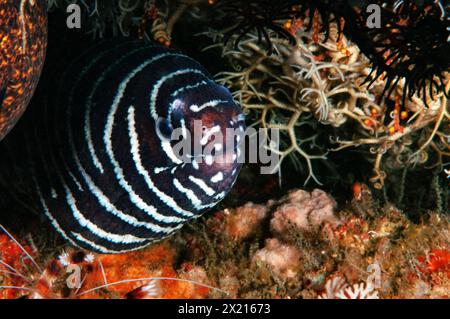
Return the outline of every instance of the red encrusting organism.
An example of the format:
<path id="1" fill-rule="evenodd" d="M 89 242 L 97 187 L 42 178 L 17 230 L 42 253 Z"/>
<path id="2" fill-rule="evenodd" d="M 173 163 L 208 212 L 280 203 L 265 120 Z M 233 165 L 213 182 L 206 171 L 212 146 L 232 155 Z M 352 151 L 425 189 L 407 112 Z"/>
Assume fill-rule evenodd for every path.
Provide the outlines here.
<path id="1" fill-rule="evenodd" d="M 446 275 L 450 280 L 450 251 L 447 249 L 432 249 L 427 256 L 419 256 L 417 259 L 419 263 L 418 269 L 423 275 L 430 276 L 435 275 L 440 273 Z"/>
<path id="2" fill-rule="evenodd" d="M 35 254 L 31 248 L 16 241 L 12 235 L 0 225 L 5 234 L 0 234 L 0 299 L 28 298 L 33 299 L 59 299 L 63 298 L 78 299 L 118 298 L 133 299 L 161 298 L 168 299 L 191 299 L 206 298 L 211 290 L 216 289 L 207 284 L 208 278 L 203 268 L 187 263 L 182 265 L 181 269 L 177 271 L 174 267 L 175 261 L 175 250 L 168 242 L 156 244 L 147 249 L 123 254 L 103 255 L 95 254 L 72 248 L 61 253 L 58 257 L 51 259 L 43 270 L 34 260 Z"/>

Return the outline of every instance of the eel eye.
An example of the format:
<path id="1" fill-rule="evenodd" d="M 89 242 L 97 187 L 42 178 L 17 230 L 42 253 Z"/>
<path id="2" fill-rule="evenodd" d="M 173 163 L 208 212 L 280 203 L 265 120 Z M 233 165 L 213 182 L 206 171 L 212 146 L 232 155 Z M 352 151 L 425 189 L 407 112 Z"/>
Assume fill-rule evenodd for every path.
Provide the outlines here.
<path id="1" fill-rule="evenodd" d="M 170 140 L 173 130 L 171 123 L 165 118 L 161 117 L 157 119 L 156 124 L 156 132 L 158 136 L 161 140 Z"/>

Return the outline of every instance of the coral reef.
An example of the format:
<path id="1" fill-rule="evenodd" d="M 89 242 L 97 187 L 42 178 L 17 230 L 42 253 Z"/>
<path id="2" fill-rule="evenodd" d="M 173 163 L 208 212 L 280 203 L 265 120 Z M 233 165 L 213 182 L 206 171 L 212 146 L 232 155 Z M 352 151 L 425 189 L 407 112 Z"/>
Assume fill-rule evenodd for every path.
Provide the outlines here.
<path id="1" fill-rule="evenodd" d="M 446 216 L 431 212 L 418 223 L 413 223 L 400 211 L 391 205 L 379 205 L 372 199 L 367 187 L 363 196 L 355 198 L 339 211 L 334 200 L 321 190 L 316 189 L 310 193 L 303 190 L 295 190 L 278 200 L 269 200 L 265 205 L 248 203 L 240 207 L 224 209 L 193 223 L 177 236 L 141 251 L 118 255 L 98 255 L 67 248 L 54 255 L 43 255 L 31 245 L 20 245 L 5 234 L 0 235 L 0 281 L 2 298 L 17 298 L 23 296 L 31 298 L 212 298 L 330 298 L 334 299 L 399 298 L 447 298 L 450 287 L 450 222 Z M 75 278 L 81 278 L 79 286 Z"/>
<path id="2" fill-rule="evenodd" d="M 69 248 L 64 251 L 56 258 L 52 258 L 43 270 L 38 264 L 31 265 L 34 260 L 29 247 L 21 245 L 10 237 L 3 235 L 0 239 L 1 257 L 0 279 L 1 297 L 9 299 L 24 296 L 35 299 L 50 298 L 75 298 L 79 299 L 118 298 L 138 299 L 161 298 L 203 298 L 207 296 L 211 287 L 206 284 L 207 278 L 204 270 L 200 267 L 191 267 L 185 264 L 178 272 L 173 268 L 175 251 L 167 242 L 139 252 L 117 255 L 96 255 Z"/>
<path id="3" fill-rule="evenodd" d="M 281 204 L 273 214 L 273 217 L 270 222 L 271 231 L 277 235 L 282 236 L 288 232 L 293 227 L 299 230 L 306 231 L 311 231 L 316 227 L 320 226 L 323 222 L 336 223 L 340 222 L 334 214 L 334 210 L 337 205 L 335 201 L 326 195 L 326 193 L 319 189 L 315 189 L 311 193 L 301 190 L 291 193 L 287 197 L 286 204 Z"/>
<path id="4" fill-rule="evenodd" d="M 325 292 L 319 296 L 319 299 L 379 299 L 377 290 L 376 289 L 372 282 L 355 284 L 349 288 L 345 281 L 342 277 L 337 276 L 333 278 L 328 279 L 325 285 Z"/>
<path id="5" fill-rule="evenodd" d="M 264 264 L 274 274 L 279 277 L 286 279 L 295 278 L 298 274 L 298 270 L 300 267 L 300 258 L 301 254 L 300 251 L 293 246 L 281 243 L 277 238 L 271 238 L 266 240 L 265 246 L 254 254 L 252 258 L 252 264 L 257 268 L 261 268 Z"/>
<path id="6" fill-rule="evenodd" d="M 397 1 L 383 6 L 384 28 L 367 30 L 364 12 L 348 6 L 349 1 L 183 0 L 47 0 L 50 14 L 63 11 L 70 2 L 82 7 L 83 30 L 90 38 L 136 36 L 191 53 L 207 56 L 219 82 L 231 90 L 246 112 L 248 124 L 268 130 L 277 128 L 281 133 L 280 148 L 274 148 L 268 133 L 264 146 L 280 156 L 278 176 L 254 177 L 251 165 L 246 166 L 227 199 L 208 215 L 186 225 L 176 236 L 142 250 L 118 255 L 103 255 L 84 252 L 47 237 L 34 219 L 32 227 L 21 223 L 10 233 L 0 226 L 0 298 L 296 298 L 349 299 L 402 298 L 450 298 L 450 239 L 449 202 L 450 124 L 449 103 L 450 79 L 448 49 L 448 4 L 443 1 L 425 0 L 419 8 L 413 0 Z M 0 80 L 0 102 L 12 102 L 8 91 L 3 91 L 4 76 Z M 21 52 L 23 29 L 15 30 L 14 46 Z M 287 194 L 277 186 L 293 179 L 295 189 Z M 2 40 L 0 53 L 9 52 L 12 48 Z M 26 105 L 31 94 L 22 94 L 21 105 Z M 5 210 L 13 221 L 20 217 Z M 0 183 L 10 189 L 8 177 Z M 29 211 L 25 206 L 8 209 Z M 24 0 L 26 14 L 31 3 Z M 19 59 L 22 70 L 28 65 Z M 374 0 L 378 5 L 387 2 Z"/>
<path id="7" fill-rule="evenodd" d="M 267 207 L 263 205 L 256 205 L 252 203 L 248 203 L 239 210 L 239 212 L 235 214 L 231 214 L 228 210 L 229 217 L 226 220 L 225 230 L 235 241 L 240 241 L 256 234 L 260 233 L 262 231 L 261 222 L 267 217 L 268 211 Z"/>
<path id="8" fill-rule="evenodd" d="M 407 219 L 403 213 L 391 205 L 377 205 L 367 188 L 363 186 L 364 194 L 353 199 L 345 208 L 338 211 L 333 199 L 318 189 L 309 193 L 302 190 L 293 191 L 279 200 L 271 200 L 265 205 L 247 204 L 241 207 L 217 212 L 203 224 L 199 223 L 188 235 L 180 235 L 178 240 L 186 244 L 186 259 L 204 268 L 214 286 L 227 291 L 232 297 L 245 298 L 265 297 L 276 298 L 427 298 L 446 297 L 450 288 L 448 278 L 448 250 L 450 226 L 447 216 L 431 213 L 416 224 Z M 264 219 L 251 218 L 253 230 L 230 226 L 240 223 L 243 212 L 249 212 L 250 207 L 255 210 L 264 212 Z M 278 231 L 273 225 L 282 225 L 284 231 Z M 413 289 L 418 285 L 423 290 L 420 294 Z M 306 227 L 296 220 L 307 221 Z M 236 233 L 236 229 L 242 229 L 242 236 Z M 287 207 L 292 207 L 288 214 L 284 213 Z"/>

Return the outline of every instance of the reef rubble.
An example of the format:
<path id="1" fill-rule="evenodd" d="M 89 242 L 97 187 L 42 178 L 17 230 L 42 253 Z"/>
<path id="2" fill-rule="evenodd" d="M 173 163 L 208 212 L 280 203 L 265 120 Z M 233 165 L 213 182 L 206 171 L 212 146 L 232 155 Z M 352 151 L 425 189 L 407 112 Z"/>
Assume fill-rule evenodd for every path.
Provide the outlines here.
<path id="1" fill-rule="evenodd" d="M 0 290 L 1 298 L 16 298 L 24 296 L 32 298 L 330 298 L 447 298 L 450 290 L 450 224 L 447 216 L 429 211 L 419 222 L 414 223 L 406 217 L 405 213 L 390 204 L 380 205 L 373 200 L 370 193 L 354 198 L 341 208 L 329 194 L 317 189 L 310 192 L 297 189 L 278 199 L 272 199 L 263 204 L 247 203 L 238 207 L 219 210 L 192 223 L 176 236 L 143 250 L 119 255 L 96 255 L 67 247 L 55 255 L 43 255 L 23 238 L 18 238 L 26 253 L 4 233 L 0 237 L 0 257 L 3 262 L 0 266 L 0 285 L 8 287 Z M 79 267 L 82 280 L 79 287 L 67 288 L 68 279 L 73 279 L 74 272 L 66 271 L 71 264 Z M 42 269 L 38 270 L 26 255 L 33 257 Z"/>

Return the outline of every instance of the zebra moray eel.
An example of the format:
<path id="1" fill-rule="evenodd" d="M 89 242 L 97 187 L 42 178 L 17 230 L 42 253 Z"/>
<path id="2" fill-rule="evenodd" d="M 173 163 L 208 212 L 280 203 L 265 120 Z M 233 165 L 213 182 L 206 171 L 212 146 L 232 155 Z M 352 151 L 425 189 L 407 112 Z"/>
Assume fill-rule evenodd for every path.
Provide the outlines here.
<path id="1" fill-rule="evenodd" d="M 89 50 L 70 66 L 60 82 L 56 103 L 35 106 L 23 123 L 5 141 L 2 152 L 9 160 L 8 170 L 2 170 L 2 180 L 20 177 L 22 185 L 32 184 L 29 202 L 36 203 L 59 233 L 73 245 L 100 253 L 117 253 L 138 249 L 170 235 L 188 221 L 199 216 L 223 199 L 234 183 L 241 166 L 237 158 L 238 145 L 226 148 L 212 139 L 211 131 L 221 131 L 225 137 L 227 128 L 243 132 L 245 126 L 241 108 L 234 101 L 229 91 L 213 81 L 207 71 L 197 62 L 186 56 L 163 47 L 155 46 L 139 41 L 102 43 Z M 214 143 L 215 148 L 223 148 L 222 156 L 232 160 L 200 160 L 197 156 L 189 163 L 174 154 L 170 134 L 174 128 L 192 131 L 194 120 L 202 120 L 204 145 Z M 23 145 L 24 151 L 16 151 Z"/>

